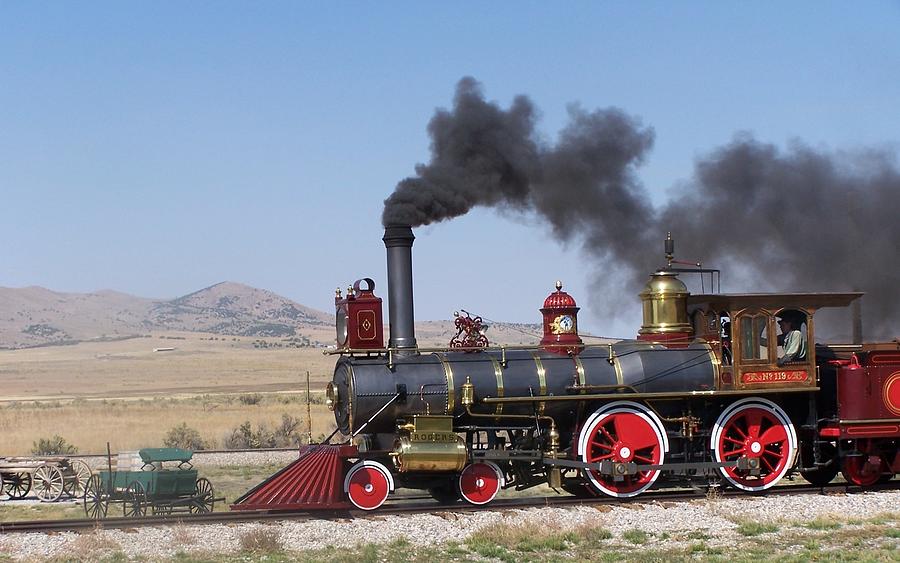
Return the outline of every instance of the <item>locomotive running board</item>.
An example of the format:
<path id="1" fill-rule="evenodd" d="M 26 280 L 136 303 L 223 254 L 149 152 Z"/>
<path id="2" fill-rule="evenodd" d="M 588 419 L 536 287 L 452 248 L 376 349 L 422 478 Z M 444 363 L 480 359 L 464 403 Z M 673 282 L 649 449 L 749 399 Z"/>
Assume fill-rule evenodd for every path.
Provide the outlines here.
<path id="1" fill-rule="evenodd" d="M 346 460 L 357 457 L 359 452 L 356 446 L 320 444 L 301 447 L 299 458 L 241 496 L 231 506 L 231 510 L 322 510 L 351 508 L 343 492 L 343 482 L 346 470 Z"/>

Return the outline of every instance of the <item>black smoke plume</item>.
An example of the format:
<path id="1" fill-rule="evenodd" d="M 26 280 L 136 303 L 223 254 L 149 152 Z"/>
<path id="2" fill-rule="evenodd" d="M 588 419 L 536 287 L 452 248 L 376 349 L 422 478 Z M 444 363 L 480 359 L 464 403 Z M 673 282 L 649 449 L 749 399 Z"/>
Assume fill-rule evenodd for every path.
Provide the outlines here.
<path id="1" fill-rule="evenodd" d="M 425 225 L 462 215 L 477 205 L 532 212 L 546 220 L 559 240 L 579 242 L 596 269 L 617 267 L 619 276 L 593 276 L 598 280 L 592 301 L 610 314 L 633 302 L 648 273 L 660 265 L 662 240 L 670 230 L 678 241 L 678 254 L 724 270 L 729 291 L 865 291 L 864 314 L 867 337 L 894 337 L 895 317 L 900 314 L 898 249 L 900 245 L 900 176 L 893 153 L 886 151 L 832 153 L 795 143 L 784 151 L 744 134 L 697 161 L 695 176 L 679 186 L 668 203 L 655 208 L 634 173 L 653 144 L 654 132 L 638 119 L 614 108 L 588 112 L 577 106 L 569 107 L 570 120 L 553 145 L 542 142 L 535 131 L 536 109 L 528 97 L 518 96 L 508 110 L 485 100 L 478 82 L 466 77 L 458 83 L 452 110 L 438 110 L 427 127 L 432 139 L 430 163 L 416 166 L 416 176 L 402 180 L 384 205 L 383 224 Z M 604 287 L 608 279 L 616 279 L 617 287 Z M 729 268 L 742 275 L 728 277 Z"/>
<path id="2" fill-rule="evenodd" d="M 668 229 L 676 233 L 685 255 L 703 257 L 706 262 L 745 271 L 745 279 L 732 281 L 730 285 L 738 290 L 817 291 L 864 291 L 863 316 L 867 338 L 895 338 L 900 312 L 900 263 L 897 259 L 900 246 L 900 221 L 896 220 L 900 202 L 900 175 L 894 154 L 886 150 L 869 150 L 846 153 L 817 150 L 795 141 L 786 151 L 744 135 L 738 135 L 732 142 L 696 162 L 695 177 L 656 215 L 660 231 Z"/>

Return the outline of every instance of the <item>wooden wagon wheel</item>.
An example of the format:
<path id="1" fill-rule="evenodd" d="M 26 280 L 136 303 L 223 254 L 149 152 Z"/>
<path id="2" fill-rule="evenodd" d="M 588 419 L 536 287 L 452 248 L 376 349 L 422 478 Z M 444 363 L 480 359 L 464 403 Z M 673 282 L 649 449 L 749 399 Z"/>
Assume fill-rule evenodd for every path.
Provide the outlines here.
<path id="1" fill-rule="evenodd" d="M 213 488 L 209 480 L 205 478 L 199 478 L 196 482 L 194 494 L 194 498 L 190 505 L 190 513 L 208 513 L 213 511 L 214 505 L 214 499 Z"/>
<path id="2" fill-rule="evenodd" d="M 146 513 L 147 499 L 144 486 L 138 481 L 133 481 L 127 488 L 124 494 L 123 505 L 123 513 L 124 517 L 143 517 Z"/>
<path id="3" fill-rule="evenodd" d="M 74 460 L 69 462 L 69 467 L 71 472 L 66 481 L 66 493 L 74 497 L 81 497 L 84 493 L 86 484 L 92 475 L 91 469 L 84 461 L 78 460 Z"/>
<path id="4" fill-rule="evenodd" d="M 65 486 L 65 480 L 61 470 L 57 467 L 53 465 L 42 465 L 35 470 L 32 476 L 32 485 L 35 493 L 42 502 L 53 502 L 57 500 L 62 496 Z"/>
<path id="5" fill-rule="evenodd" d="M 102 480 L 100 475 L 94 475 L 86 483 L 84 489 L 84 507 L 87 517 L 93 519 L 98 520 L 106 517 L 108 506 L 108 497 L 103 493 Z"/>
<path id="6" fill-rule="evenodd" d="M 32 479 L 30 474 L 25 472 L 17 472 L 15 473 L 5 473 L 2 480 L 3 486 L 3 491 L 8 495 L 10 499 L 22 499 L 28 494 L 32 486 Z"/>

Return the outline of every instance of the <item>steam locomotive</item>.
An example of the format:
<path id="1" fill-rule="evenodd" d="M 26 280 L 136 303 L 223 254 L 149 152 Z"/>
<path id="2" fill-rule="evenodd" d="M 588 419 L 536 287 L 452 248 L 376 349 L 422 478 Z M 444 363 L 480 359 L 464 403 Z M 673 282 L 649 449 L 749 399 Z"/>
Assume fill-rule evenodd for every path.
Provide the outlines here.
<path id="1" fill-rule="evenodd" d="M 388 266 L 389 344 L 384 346 L 381 303 L 371 279 L 358 280 L 345 295 L 335 295 L 338 362 L 326 393 L 339 432 L 350 438 L 344 445 L 307 447 L 296 463 L 243 498 L 245 507 L 258 507 L 264 501 L 305 508 L 349 502 L 364 511 L 378 508 L 396 487 L 427 490 L 439 501 L 463 500 L 476 505 L 490 503 L 503 488 L 525 489 L 542 484 L 578 495 L 636 496 L 654 486 L 724 484 L 750 492 L 767 490 L 794 471 L 818 486 L 830 482 L 840 472 L 852 485 L 867 486 L 891 478 L 900 468 L 900 344 L 810 345 L 805 355 L 783 362 L 775 318 L 792 316 L 807 342 L 815 343 L 815 312 L 826 307 L 852 307 L 861 293 L 691 294 L 678 276 L 686 272 L 715 276 L 718 271 L 674 267 L 672 240 L 666 239 L 666 266 L 653 273 L 641 294 L 643 322 L 636 339 L 597 345 L 586 345 L 578 333 L 577 302 L 557 284 L 542 306 L 543 336 L 537 346 L 486 347 L 476 319 L 457 318 L 461 336 L 446 350 L 418 348 L 414 329 L 412 273 L 413 232 L 408 226 L 389 226 L 384 235 Z M 294 490 L 292 500 L 276 500 L 286 490 Z M 283 484 L 290 474 L 296 487 Z"/>

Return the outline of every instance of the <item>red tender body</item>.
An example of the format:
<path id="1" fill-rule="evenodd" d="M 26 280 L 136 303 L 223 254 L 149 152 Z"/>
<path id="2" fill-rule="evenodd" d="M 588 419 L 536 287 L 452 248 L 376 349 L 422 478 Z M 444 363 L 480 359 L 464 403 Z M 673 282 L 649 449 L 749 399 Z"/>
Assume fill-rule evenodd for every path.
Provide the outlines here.
<path id="1" fill-rule="evenodd" d="M 839 369 L 837 377 L 840 439 L 893 437 L 900 438 L 900 351 L 872 351 L 858 355 L 854 355 L 850 362 Z"/>

